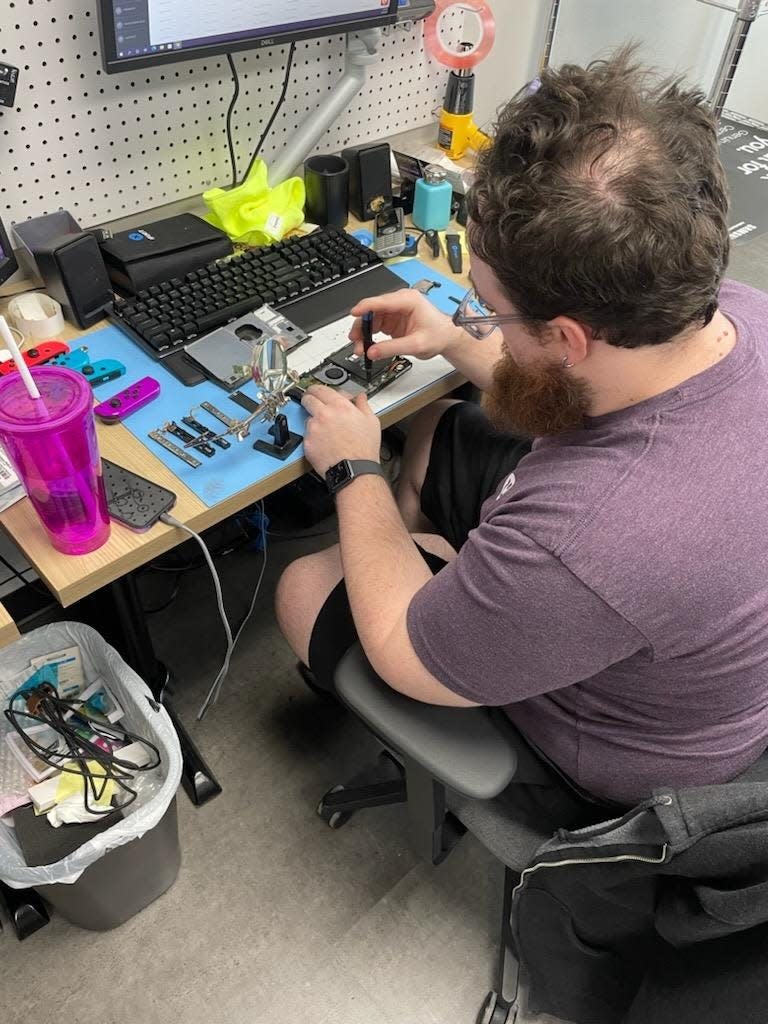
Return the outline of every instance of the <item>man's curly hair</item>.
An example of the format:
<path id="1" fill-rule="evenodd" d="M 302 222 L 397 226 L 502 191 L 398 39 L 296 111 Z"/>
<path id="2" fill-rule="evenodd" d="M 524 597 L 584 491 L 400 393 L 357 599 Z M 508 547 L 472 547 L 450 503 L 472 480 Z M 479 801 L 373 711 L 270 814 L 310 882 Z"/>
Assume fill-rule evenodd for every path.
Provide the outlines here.
<path id="1" fill-rule="evenodd" d="M 469 241 L 471 250 L 491 267 L 509 297 L 535 334 L 546 320 L 565 314 L 590 327 L 596 335 L 612 345 L 629 348 L 663 343 L 710 320 L 717 307 L 717 295 L 729 255 L 727 183 L 718 150 L 716 124 L 701 92 L 685 88 L 681 79 L 661 81 L 634 62 L 634 49 L 626 46 L 611 59 L 590 64 L 587 68 L 571 65 L 546 71 L 501 111 L 493 144 L 480 158 L 476 183 L 469 197 Z"/>

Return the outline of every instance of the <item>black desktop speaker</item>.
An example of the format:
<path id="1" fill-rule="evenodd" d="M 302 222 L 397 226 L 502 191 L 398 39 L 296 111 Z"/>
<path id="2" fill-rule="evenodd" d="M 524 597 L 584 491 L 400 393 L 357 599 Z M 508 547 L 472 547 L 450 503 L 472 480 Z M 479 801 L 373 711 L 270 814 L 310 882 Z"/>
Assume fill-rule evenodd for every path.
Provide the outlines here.
<path id="1" fill-rule="evenodd" d="M 82 328 L 90 327 L 103 317 L 113 301 L 112 287 L 96 237 L 87 232 L 68 234 L 50 240 L 35 249 L 34 256 L 47 293 L 62 305 L 65 317 Z"/>
<path id="2" fill-rule="evenodd" d="M 349 208 L 351 213 L 361 221 L 373 220 L 386 202 L 391 202 L 392 194 L 392 182 L 390 162 L 390 146 L 386 143 L 352 147 L 344 150 L 342 155 L 349 165 Z"/>

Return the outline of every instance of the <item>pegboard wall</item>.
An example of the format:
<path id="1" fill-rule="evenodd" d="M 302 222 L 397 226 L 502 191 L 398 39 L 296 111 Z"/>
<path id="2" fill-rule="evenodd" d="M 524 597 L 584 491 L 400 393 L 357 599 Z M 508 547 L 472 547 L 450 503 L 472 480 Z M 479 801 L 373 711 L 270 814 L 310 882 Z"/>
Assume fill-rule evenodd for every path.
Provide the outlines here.
<path id="1" fill-rule="evenodd" d="M 224 124 L 234 88 L 226 57 L 168 64 L 149 70 L 108 75 L 102 70 L 96 4 L 91 0 L 0 0 L 0 58 L 21 68 L 15 109 L 0 108 L 0 217 L 8 224 L 67 208 L 83 226 L 93 226 L 161 206 L 232 181 Z M 430 122 L 443 97 L 448 72 L 429 58 L 424 51 L 421 23 L 404 31 L 402 27 L 385 29 L 380 61 L 370 67 L 365 87 L 317 147 L 319 152 L 333 152 L 359 141 L 373 140 Z M 297 43 L 286 101 L 261 152 L 267 163 L 312 108 L 332 89 L 344 68 L 345 36 L 334 36 Z M 280 95 L 288 46 L 234 54 L 242 88 L 232 123 L 239 174 L 244 173 L 253 149 Z M 464 20 L 458 9 L 446 17 L 443 29 L 458 44 Z"/>

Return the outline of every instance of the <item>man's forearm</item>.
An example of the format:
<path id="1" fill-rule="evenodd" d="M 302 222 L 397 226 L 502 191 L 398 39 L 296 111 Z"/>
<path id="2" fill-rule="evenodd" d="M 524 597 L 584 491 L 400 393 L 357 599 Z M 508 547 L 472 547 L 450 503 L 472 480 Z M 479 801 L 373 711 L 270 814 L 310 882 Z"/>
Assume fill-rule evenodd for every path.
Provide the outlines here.
<path id="1" fill-rule="evenodd" d="M 339 493 L 337 498 L 342 566 L 354 622 L 362 645 L 374 669 L 385 676 L 384 664 L 386 644 L 414 596 L 433 577 L 406 528 L 387 483 L 380 477 L 366 476 L 358 479 Z"/>
<path id="2" fill-rule="evenodd" d="M 460 327 L 453 340 L 443 351 L 443 355 L 461 374 L 482 391 L 486 391 L 490 385 L 494 368 L 502 355 L 502 335 L 500 330 L 496 330 L 487 338 L 481 340 L 475 339 Z"/>

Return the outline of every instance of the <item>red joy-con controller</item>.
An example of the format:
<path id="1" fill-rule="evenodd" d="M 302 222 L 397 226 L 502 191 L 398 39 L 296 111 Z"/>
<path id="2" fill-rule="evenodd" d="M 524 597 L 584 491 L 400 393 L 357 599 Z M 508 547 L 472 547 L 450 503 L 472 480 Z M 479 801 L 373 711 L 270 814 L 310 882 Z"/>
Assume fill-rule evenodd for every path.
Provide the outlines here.
<path id="1" fill-rule="evenodd" d="M 56 340 L 46 340 L 27 350 L 22 353 L 25 362 L 30 368 L 42 365 L 56 357 L 69 352 L 71 348 L 63 342 Z M 0 376 L 5 376 L 15 371 L 16 367 L 14 360 L 10 359 L 0 363 Z"/>

